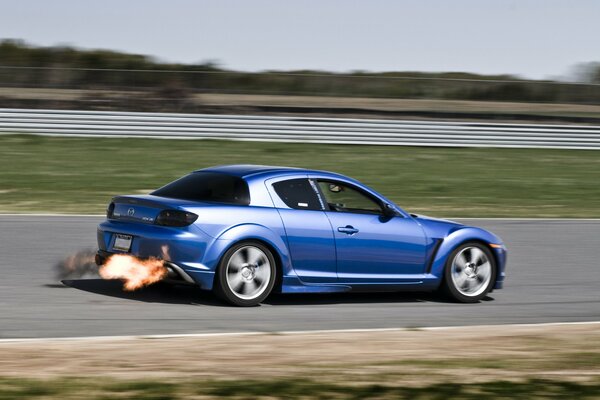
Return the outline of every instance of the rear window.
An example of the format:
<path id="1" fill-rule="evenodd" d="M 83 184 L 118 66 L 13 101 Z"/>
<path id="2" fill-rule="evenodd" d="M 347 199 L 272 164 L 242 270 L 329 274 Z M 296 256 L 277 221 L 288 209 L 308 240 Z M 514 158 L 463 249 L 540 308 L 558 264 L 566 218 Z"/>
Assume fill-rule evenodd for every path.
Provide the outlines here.
<path id="1" fill-rule="evenodd" d="M 315 191 L 311 186 L 308 179 L 302 178 L 300 179 L 294 179 L 277 182 L 273 184 L 275 191 L 288 207 L 295 209 L 317 210 L 321 210 L 319 199 Z"/>
<path id="2" fill-rule="evenodd" d="M 250 204 L 250 196 L 247 183 L 241 178 L 220 173 L 204 172 L 196 172 L 185 176 L 151 193 L 153 195 L 170 198 L 195 201 L 204 201 L 245 205 Z"/>

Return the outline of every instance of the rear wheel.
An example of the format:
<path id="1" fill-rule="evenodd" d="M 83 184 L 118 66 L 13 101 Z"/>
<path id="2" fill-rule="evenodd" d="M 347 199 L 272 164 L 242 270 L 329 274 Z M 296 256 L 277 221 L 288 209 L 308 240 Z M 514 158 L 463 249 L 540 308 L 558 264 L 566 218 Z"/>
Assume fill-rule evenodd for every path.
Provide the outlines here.
<path id="1" fill-rule="evenodd" d="M 483 244 L 476 242 L 471 242 L 463 244 L 453 251 L 446 263 L 443 287 L 444 291 L 454 300 L 465 303 L 474 303 L 479 301 L 484 298 L 493 286 L 496 274 L 496 267 L 494 258 L 490 250 Z"/>
<path id="2" fill-rule="evenodd" d="M 222 258 L 217 272 L 216 291 L 217 295 L 231 304 L 239 306 L 255 306 L 264 300 L 271 292 L 275 283 L 276 273 L 276 264 L 273 255 L 269 249 L 260 242 L 252 241 L 247 241 L 236 244 L 228 250 Z"/>

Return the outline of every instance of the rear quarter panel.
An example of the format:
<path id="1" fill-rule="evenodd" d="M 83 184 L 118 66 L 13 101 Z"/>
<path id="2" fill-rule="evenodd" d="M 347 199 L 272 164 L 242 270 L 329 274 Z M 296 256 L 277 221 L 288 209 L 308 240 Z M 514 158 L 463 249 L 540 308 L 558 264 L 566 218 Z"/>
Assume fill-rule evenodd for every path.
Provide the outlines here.
<path id="1" fill-rule="evenodd" d="M 292 272 L 288 250 L 285 244 L 285 232 L 281 219 L 277 210 L 271 207 L 247 206 L 217 206 L 215 207 L 185 207 L 188 211 L 193 212 L 199 216 L 195 224 L 200 229 L 207 235 L 215 239 L 207 249 L 202 261 L 210 270 L 215 271 L 224 252 L 235 243 L 245 240 L 258 240 L 263 242 L 273 249 L 281 262 L 284 274 Z"/>

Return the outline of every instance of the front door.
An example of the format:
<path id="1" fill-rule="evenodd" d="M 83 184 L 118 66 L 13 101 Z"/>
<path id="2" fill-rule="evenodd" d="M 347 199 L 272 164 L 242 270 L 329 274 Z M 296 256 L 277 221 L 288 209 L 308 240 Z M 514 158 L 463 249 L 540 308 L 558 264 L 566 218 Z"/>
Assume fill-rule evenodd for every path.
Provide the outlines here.
<path id="1" fill-rule="evenodd" d="M 426 239 L 423 230 L 414 220 L 400 216 L 383 216 L 382 203 L 369 194 L 350 184 L 333 180 L 317 180 L 319 189 L 326 201 L 328 210 L 324 212 L 331 223 L 335 240 L 338 283 L 404 283 L 418 281 L 425 270 Z"/>

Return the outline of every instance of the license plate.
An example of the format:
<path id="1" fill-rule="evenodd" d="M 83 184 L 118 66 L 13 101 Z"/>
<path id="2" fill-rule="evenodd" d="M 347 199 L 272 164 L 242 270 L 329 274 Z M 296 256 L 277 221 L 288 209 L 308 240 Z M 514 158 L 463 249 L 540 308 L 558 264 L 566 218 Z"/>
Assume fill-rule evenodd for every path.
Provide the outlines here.
<path id="1" fill-rule="evenodd" d="M 113 245 L 113 249 L 116 250 L 120 251 L 129 252 L 131 247 L 132 237 L 133 236 L 128 235 L 116 234 L 114 243 Z"/>

